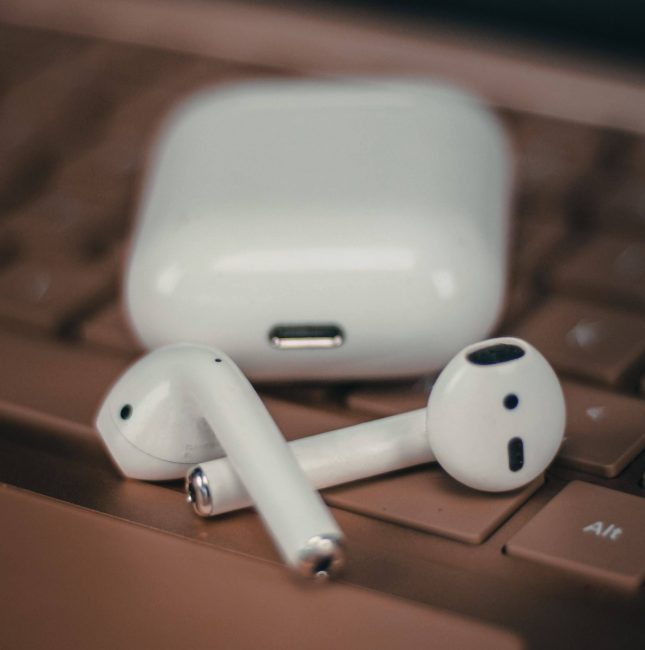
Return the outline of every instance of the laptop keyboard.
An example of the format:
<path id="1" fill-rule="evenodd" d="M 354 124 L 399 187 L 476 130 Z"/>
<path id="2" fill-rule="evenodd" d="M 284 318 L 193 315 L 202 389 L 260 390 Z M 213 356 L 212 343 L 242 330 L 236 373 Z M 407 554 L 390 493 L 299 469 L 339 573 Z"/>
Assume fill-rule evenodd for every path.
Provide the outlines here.
<path id="1" fill-rule="evenodd" d="M 323 492 L 348 540 L 348 565 L 341 584 L 369 589 L 426 607 L 510 631 L 530 647 L 644 647 L 645 554 L 645 137 L 499 109 L 515 145 L 518 163 L 511 274 L 506 312 L 495 334 L 520 336 L 536 346 L 552 363 L 563 383 L 569 413 L 565 441 L 552 468 L 528 486 L 511 494 L 481 494 L 457 484 L 437 466 L 419 467 Z M 120 520 L 144 526 L 150 538 L 196 540 L 216 553 L 231 550 L 246 577 L 257 567 L 257 580 L 279 559 L 256 514 L 248 510 L 204 522 L 184 503 L 181 483 L 148 484 L 120 479 L 93 429 L 93 418 L 103 395 L 116 377 L 142 352 L 128 328 L 119 298 L 122 269 L 148 146 L 169 106 L 188 93 L 203 86 L 294 72 L 237 65 L 179 54 L 3 26 L 0 34 L 0 483 L 41 496 L 42 502 L 0 491 L 3 529 L 19 501 L 32 513 L 63 506 L 44 497 L 84 508 L 101 529 L 121 526 Z M 258 389 L 285 436 L 293 439 L 424 406 L 431 386 L 431 377 L 408 382 L 259 385 Z M 499 637 L 491 637 L 491 648 L 504 646 Z M 65 509 L 61 521 L 76 517 Z M 339 647 L 352 647 L 349 635 Z"/>

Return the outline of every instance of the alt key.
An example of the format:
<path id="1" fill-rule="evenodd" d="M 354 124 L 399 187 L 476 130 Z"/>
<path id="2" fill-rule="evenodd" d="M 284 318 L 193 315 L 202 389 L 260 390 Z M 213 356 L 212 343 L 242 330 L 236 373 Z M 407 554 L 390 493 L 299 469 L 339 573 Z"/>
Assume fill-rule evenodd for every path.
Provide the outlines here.
<path id="1" fill-rule="evenodd" d="M 509 541 L 506 547 L 508 554 L 548 565 L 567 572 L 577 574 L 587 579 L 634 591 L 644 582 L 645 572 L 645 499 L 583 482 L 576 481 L 569 484 L 540 511 L 536 516 Z"/>

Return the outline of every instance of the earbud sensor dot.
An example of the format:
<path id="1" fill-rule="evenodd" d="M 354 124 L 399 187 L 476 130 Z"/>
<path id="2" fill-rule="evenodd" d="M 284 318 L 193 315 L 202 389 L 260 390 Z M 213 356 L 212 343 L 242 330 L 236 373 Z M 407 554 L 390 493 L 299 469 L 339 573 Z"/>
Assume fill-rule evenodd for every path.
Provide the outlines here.
<path id="1" fill-rule="evenodd" d="M 519 403 L 519 398 L 514 394 L 508 394 L 504 399 L 504 405 L 506 409 L 511 410 L 515 409 Z"/>

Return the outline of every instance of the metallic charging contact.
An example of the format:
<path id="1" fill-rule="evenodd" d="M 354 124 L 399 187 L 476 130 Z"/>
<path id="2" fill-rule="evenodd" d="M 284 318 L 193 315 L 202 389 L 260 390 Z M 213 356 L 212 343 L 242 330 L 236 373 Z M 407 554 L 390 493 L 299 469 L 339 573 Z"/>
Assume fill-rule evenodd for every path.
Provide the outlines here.
<path id="1" fill-rule="evenodd" d="M 344 567 L 345 559 L 341 541 L 332 535 L 321 535 L 310 538 L 300 550 L 296 564 L 292 567 L 296 572 L 305 577 L 317 580 L 325 580 L 337 574 Z M 212 513 L 212 499 L 207 477 L 198 465 L 190 471 L 186 478 L 185 487 L 187 502 L 191 504 L 195 512 L 202 517 L 209 517 Z"/>
<path id="2" fill-rule="evenodd" d="M 345 337 L 343 330 L 336 325 L 330 324 L 284 324 L 273 327 L 269 333 L 269 341 L 273 347 L 280 349 L 326 349 L 339 347 L 344 343 Z"/>
<path id="3" fill-rule="evenodd" d="M 339 540 L 331 536 L 323 535 L 311 538 L 300 552 L 298 565 L 296 569 L 299 573 L 305 577 L 320 580 L 324 580 L 334 576 L 343 568 L 345 562 L 345 558 L 341 543 Z"/>
<path id="4" fill-rule="evenodd" d="M 195 467 L 187 476 L 185 481 L 186 499 L 188 503 L 192 504 L 194 511 L 200 516 L 205 517 L 211 515 L 212 506 L 211 495 L 207 478 L 200 467 Z"/>

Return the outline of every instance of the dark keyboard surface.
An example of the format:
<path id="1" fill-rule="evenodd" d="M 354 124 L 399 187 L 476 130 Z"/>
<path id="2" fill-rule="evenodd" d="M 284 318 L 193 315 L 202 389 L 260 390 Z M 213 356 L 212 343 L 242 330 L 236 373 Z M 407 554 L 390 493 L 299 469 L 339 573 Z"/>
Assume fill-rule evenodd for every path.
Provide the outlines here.
<path id="1" fill-rule="evenodd" d="M 563 381 L 569 415 L 564 446 L 546 475 L 515 494 L 486 495 L 458 485 L 437 466 L 421 467 L 325 491 L 324 495 L 348 540 L 348 567 L 338 584 L 309 588 L 289 577 L 254 511 L 243 511 L 212 520 L 198 520 L 184 501 L 181 483 L 153 485 L 120 478 L 93 428 L 93 418 L 105 390 L 142 350 L 129 332 L 119 299 L 122 268 L 148 148 L 161 118 L 173 103 L 198 87 L 294 73 L 290 70 L 265 69 L 94 40 L 0 26 L 0 519 L 5 539 L 0 545 L 0 592 L 7 605 L 0 615 L 0 648 L 169 646 L 201 639 L 228 647 L 417 647 L 645 648 L 645 139 L 633 134 L 499 110 L 517 150 L 518 167 L 508 308 L 495 333 L 521 336 L 543 351 Z M 286 437 L 292 439 L 424 406 L 432 381 L 424 378 L 406 383 L 263 385 L 257 387 Z M 138 621 L 127 612 L 158 599 L 159 611 L 148 606 Z M 90 617 L 73 629 L 68 626 L 80 616 Z M 105 623 L 113 615 L 118 632 Z M 98 642 L 102 628 L 113 631 Z"/>

